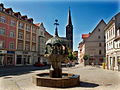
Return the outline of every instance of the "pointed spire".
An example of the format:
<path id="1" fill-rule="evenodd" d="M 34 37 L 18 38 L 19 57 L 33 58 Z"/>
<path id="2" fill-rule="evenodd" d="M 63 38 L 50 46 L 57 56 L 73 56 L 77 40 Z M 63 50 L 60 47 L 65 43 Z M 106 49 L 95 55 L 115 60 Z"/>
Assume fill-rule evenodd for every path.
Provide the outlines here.
<path id="1" fill-rule="evenodd" d="M 55 33 L 55 37 L 58 37 L 58 31 L 56 26 Z"/>
<path id="2" fill-rule="evenodd" d="M 71 15 L 70 6 L 69 8 L 69 12 L 68 21 L 68 25 L 72 25 Z"/>

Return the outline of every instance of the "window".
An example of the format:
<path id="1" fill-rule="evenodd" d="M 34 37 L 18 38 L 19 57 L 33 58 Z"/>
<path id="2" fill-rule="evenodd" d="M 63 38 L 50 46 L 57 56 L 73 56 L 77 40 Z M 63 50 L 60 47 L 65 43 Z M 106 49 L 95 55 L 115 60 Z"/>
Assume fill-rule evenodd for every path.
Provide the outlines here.
<path id="1" fill-rule="evenodd" d="M 36 50 L 36 46 L 34 44 L 32 47 L 32 51 L 35 51 Z"/>
<path id="2" fill-rule="evenodd" d="M 18 38 L 23 39 L 23 33 L 21 32 L 19 32 Z"/>
<path id="3" fill-rule="evenodd" d="M 14 43 L 12 42 L 13 43 L 9 43 L 9 49 L 14 49 Z"/>
<path id="4" fill-rule="evenodd" d="M 15 26 L 15 21 L 13 20 L 11 20 L 11 26 Z"/>
<path id="5" fill-rule="evenodd" d="M 36 41 L 36 37 L 34 36 L 33 35 L 32 41 L 35 42 Z"/>
<path id="6" fill-rule="evenodd" d="M 36 31 L 36 28 L 34 26 L 32 30 L 35 34 Z"/>
<path id="7" fill-rule="evenodd" d="M 7 63 L 8 65 L 12 65 L 13 63 L 13 55 L 7 55 Z"/>
<path id="8" fill-rule="evenodd" d="M 26 40 L 28 40 L 29 42 L 30 38 L 30 34 L 26 34 Z"/>
<path id="9" fill-rule="evenodd" d="M 41 30 L 41 35 L 43 35 L 43 32 Z"/>
<path id="10" fill-rule="evenodd" d="M 22 55 L 17 55 L 17 62 L 15 63 L 20 64 L 21 64 L 22 60 Z"/>
<path id="11" fill-rule="evenodd" d="M 99 50 L 99 55 L 101 55 L 101 50 Z"/>
<path id="12" fill-rule="evenodd" d="M 28 25 L 26 25 L 26 30 L 30 30 L 30 26 Z"/>
<path id="13" fill-rule="evenodd" d="M 0 35 L 5 35 L 5 29 L 1 28 L 0 29 Z"/>
<path id="14" fill-rule="evenodd" d="M 98 36 L 98 39 L 100 39 L 100 36 Z"/>
<path id="15" fill-rule="evenodd" d="M 22 22 L 19 23 L 19 28 L 23 29 L 24 26 Z"/>
<path id="16" fill-rule="evenodd" d="M 0 7 L 0 11 L 4 10 L 3 9 L 1 5 Z"/>
<path id="17" fill-rule="evenodd" d="M 2 23 L 6 23 L 6 20 L 4 16 L 1 16 L 1 21 Z"/>
<path id="18" fill-rule="evenodd" d="M 100 29 L 97 30 L 100 31 Z"/>
<path id="19" fill-rule="evenodd" d="M 99 45 L 100 48 L 102 46 L 100 42 Z"/>
<path id="20" fill-rule="evenodd" d="M 28 44 L 25 45 L 25 50 L 29 51 L 30 49 L 30 45 Z"/>
<path id="21" fill-rule="evenodd" d="M 20 15 L 18 15 L 19 20 L 20 19 Z"/>
<path id="22" fill-rule="evenodd" d="M 9 15 L 12 15 L 12 11 L 9 11 Z"/>
<path id="23" fill-rule="evenodd" d="M 5 41 L 0 40 L 0 48 L 4 48 L 4 44 L 5 46 L 4 42 Z"/>
<path id="24" fill-rule="evenodd" d="M 22 50 L 23 48 L 23 43 L 18 43 L 18 50 Z"/>
<path id="25" fill-rule="evenodd" d="M 14 37 L 14 31 L 10 31 L 10 37 Z"/>
<path id="26" fill-rule="evenodd" d="M 113 28 L 113 36 L 114 34 L 114 26 Z"/>

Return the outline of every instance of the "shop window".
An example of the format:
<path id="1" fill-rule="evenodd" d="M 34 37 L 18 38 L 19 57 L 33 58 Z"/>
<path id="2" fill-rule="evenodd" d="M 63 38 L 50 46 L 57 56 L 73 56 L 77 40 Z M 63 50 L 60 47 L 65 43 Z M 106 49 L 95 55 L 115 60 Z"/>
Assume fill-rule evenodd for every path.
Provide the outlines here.
<path id="1" fill-rule="evenodd" d="M 7 63 L 8 65 L 12 65 L 13 63 L 13 55 L 8 55 L 7 58 Z"/>
<path id="2" fill-rule="evenodd" d="M 6 18 L 3 16 L 1 16 L 1 21 L 2 23 L 6 23 Z"/>
<path id="3" fill-rule="evenodd" d="M 21 64 L 22 60 L 22 55 L 17 55 L 17 63 L 15 64 Z"/>
<path id="4" fill-rule="evenodd" d="M 27 64 L 30 64 L 31 57 L 29 55 L 27 59 Z"/>
<path id="5" fill-rule="evenodd" d="M 0 55 L 0 65 L 3 65 L 5 61 L 5 55 Z"/>

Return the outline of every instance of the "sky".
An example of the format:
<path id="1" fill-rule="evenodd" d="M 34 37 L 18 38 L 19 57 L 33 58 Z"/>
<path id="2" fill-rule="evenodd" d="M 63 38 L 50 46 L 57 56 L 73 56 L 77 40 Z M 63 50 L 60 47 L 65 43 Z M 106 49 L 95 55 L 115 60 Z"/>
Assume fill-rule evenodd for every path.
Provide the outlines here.
<path id="1" fill-rule="evenodd" d="M 67 25 L 69 6 L 71 10 L 72 23 L 73 25 L 73 45 L 74 51 L 78 50 L 78 46 L 82 39 L 82 37 L 81 39 L 82 34 L 86 34 L 93 31 L 96 26 L 100 21 L 102 18 L 107 24 L 111 18 L 120 11 L 120 0 L 0 0 L 4 5 L 5 8 L 12 8 L 14 12 L 21 12 L 22 15 L 26 15 L 30 18 L 32 18 L 34 19 L 34 23 L 38 23 L 43 22 L 44 25 L 47 31 L 52 35 L 54 35 L 55 28 L 54 24 L 55 18 L 56 20 L 57 18 L 60 25 L 58 27 L 58 32 L 60 37 L 65 37 L 66 35 L 66 25 Z"/>

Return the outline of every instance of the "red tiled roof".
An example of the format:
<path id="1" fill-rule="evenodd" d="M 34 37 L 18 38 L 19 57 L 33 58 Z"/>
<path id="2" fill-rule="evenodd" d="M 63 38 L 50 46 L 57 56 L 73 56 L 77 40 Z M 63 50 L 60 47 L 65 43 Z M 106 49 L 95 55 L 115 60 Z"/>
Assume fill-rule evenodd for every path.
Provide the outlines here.
<path id="1" fill-rule="evenodd" d="M 39 26 L 40 26 L 40 23 L 37 23 L 34 25 Z"/>
<path id="2" fill-rule="evenodd" d="M 82 34 L 82 39 L 85 39 L 89 37 L 91 35 L 89 34 Z"/>

